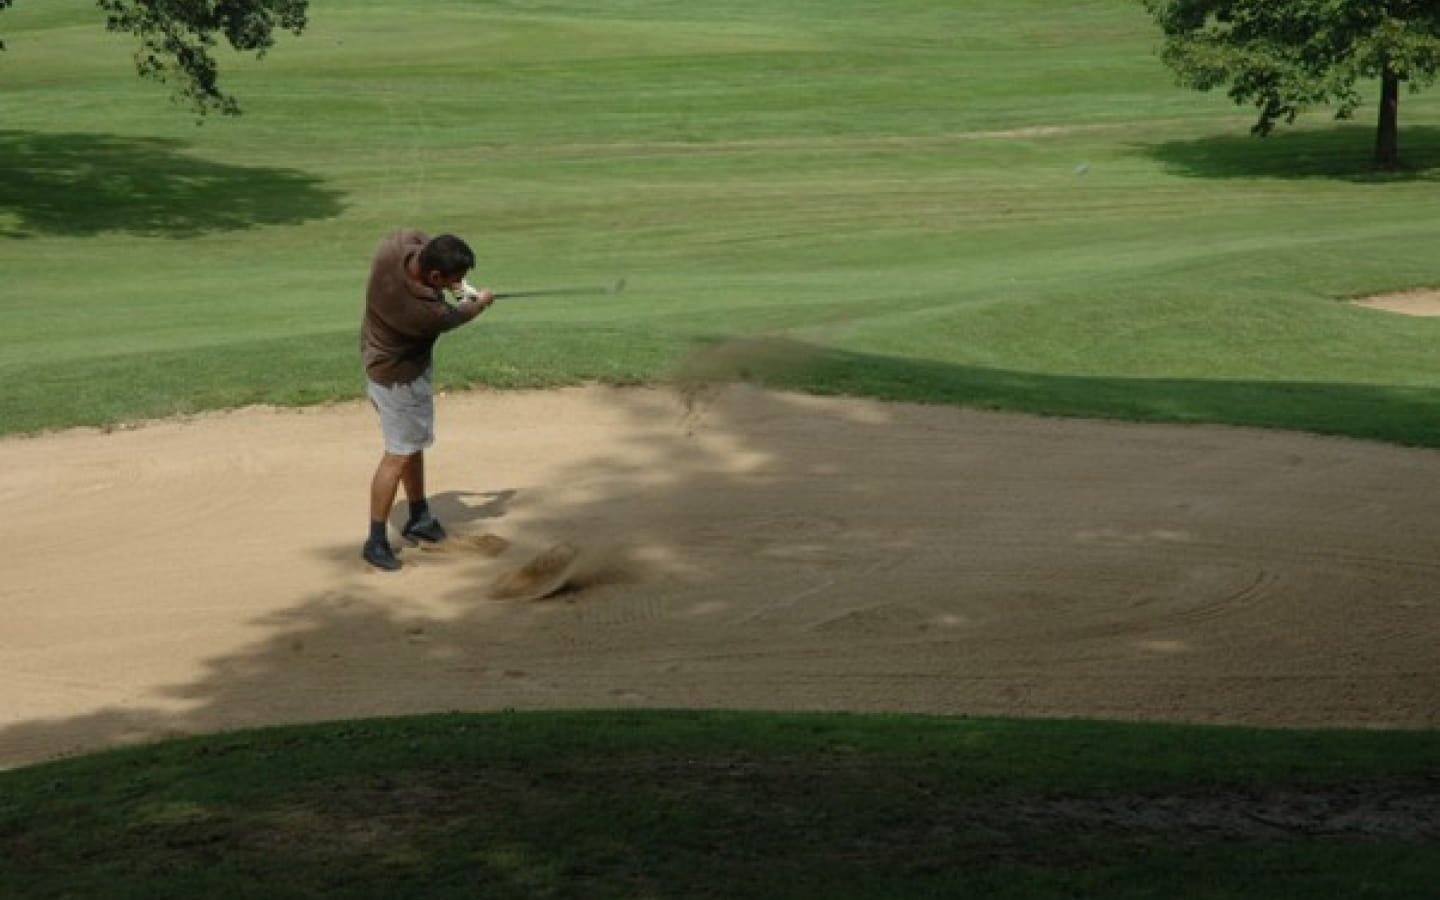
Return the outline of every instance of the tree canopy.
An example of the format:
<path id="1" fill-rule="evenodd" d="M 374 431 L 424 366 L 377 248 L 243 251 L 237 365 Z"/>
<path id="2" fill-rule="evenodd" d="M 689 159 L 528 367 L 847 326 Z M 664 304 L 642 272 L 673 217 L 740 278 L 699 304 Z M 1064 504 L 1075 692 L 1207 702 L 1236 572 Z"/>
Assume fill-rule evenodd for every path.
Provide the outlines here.
<path id="1" fill-rule="evenodd" d="M 142 77 L 171 85 L 176 97 L 201 114 L 215 111 L 233 115 L 240 111 L 237 99 L 219 89 L 218 64 L 212 53 L 221 37 L 236 50 L 262 56 L 273 46 L 277 29 L 300 35 L 307 23 L 308 0 L 96 0 L 96 5 L 105 16 L 107 30 L 134 35 L 140 43 L 134 55 L 137 73 Z M 14 0 L 0 0 L 0 11 L 13 5 Z"/>
<path id="2" fill-rule="evenodd" d="M 1252 132 L 1268 135 L 1278 122 L 1293 123 L 1299 114 L 1317 105 L 1334 105 L 1338 118 L 1350 118 L 1363 101 L 1358 84 L 1367 81 L 1378 81 L 1381 94 L 1375 149 L 1375 164 L 1386 167 L 1398 166 L 1398 120 L 1399 86 L 1405 82 L 1413 92 L 1433 84 L 1440 69 L 1440 0 L 1141 0 L 1166 35 L 1161 57 L 1185 85 L 1205 92 L 1228 84 L 1228 95 L 1238 104 L 1254 104 L 1260 112 Z"/>

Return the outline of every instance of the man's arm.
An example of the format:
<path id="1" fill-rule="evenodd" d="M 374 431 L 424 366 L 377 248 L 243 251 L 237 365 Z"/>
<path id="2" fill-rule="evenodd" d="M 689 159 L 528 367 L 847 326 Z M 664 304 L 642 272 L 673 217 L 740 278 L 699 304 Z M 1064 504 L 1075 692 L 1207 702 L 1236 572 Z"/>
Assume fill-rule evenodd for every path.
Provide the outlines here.
<path id="1" fill-rule="evenodd" d="M 493 292 L 488 289 L 479 290 L 472 293 L 469 289 L 466 293 L 466 299 L 449 308 L 446 318 L 446 331 L 472 321 L 493 304 L 494 300 Z M 469 288 L 468 284 L 464 287 Z"/>

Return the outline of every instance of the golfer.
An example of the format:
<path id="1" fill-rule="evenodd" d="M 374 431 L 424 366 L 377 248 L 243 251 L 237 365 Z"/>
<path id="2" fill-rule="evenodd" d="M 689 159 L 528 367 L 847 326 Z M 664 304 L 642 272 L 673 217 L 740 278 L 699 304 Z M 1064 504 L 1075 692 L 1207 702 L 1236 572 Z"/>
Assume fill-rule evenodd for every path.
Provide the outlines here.
<path id="1" fill-rule="evenodd" d="M 362 551 L 363 560 L 384 571 L 396 571 L 402 566 L 388 540 L 387 521 L 400 485 L 404 486 L 409 509 L 401 537 L 411 544 L 444 541 L 447 533 L 428 508 L 425 485 L 424 450 L 434 443 L 433 348 L 440 334 L 474 320 L 494 302 L 491 290 L 472 291 L 463 279 L 476 263 L 472 250 L 459 238 L 448 233 L 431 238 L 415 230 L 402 230 L 384 238 L 375 254 L 366 294 L 366 306 L 361 332 L 361 347 L 369 397 L 378 413 L 384 438 L 384 453 L 371 481 L 369 534 Z M 453 305 L 445 299 L 446 289 L 466 298 Z"/>

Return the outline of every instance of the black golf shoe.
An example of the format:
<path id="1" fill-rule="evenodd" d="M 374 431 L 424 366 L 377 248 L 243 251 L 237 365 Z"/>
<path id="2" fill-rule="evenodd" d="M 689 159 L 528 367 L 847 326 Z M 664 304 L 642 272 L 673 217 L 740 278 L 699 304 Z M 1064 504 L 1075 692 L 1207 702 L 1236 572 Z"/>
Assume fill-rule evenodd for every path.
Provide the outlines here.
<path id="1" fill-rule="evenodd" d="M 371 565 L 385 571 L 398 571 L 402 565 L 388 542 L 381 540 L 370 540 L 365 543 L 362 552 L 363 559 Z"/>
<path id="2" fill-rule="evenodd" d="M 413 544 L 417 544 L 421 542 L 432 543 L 439 543 L 447 540 L 447 533 L 435 517 L 427 512 L 419 517 L 406 523 L 402 531 L 402 537 Z"/>

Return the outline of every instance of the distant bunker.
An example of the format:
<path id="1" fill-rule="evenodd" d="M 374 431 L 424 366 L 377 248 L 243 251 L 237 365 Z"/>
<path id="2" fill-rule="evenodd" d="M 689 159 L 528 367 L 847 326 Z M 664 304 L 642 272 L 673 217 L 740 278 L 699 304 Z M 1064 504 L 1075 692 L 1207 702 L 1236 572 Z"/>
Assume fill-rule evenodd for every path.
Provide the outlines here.
<path id="1" fill-rule="evenodd" d="M 1426 288 L 1380 294 L 1359 298 L 1353 301 L 1357 306 L 1411 316 L 1440 316 L 1440 288 Z"/>

